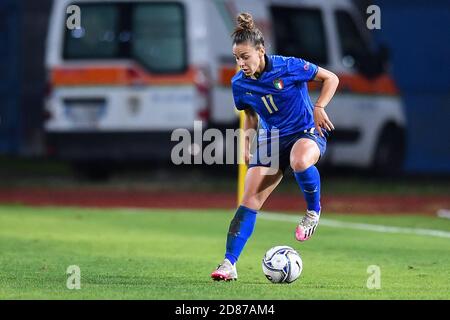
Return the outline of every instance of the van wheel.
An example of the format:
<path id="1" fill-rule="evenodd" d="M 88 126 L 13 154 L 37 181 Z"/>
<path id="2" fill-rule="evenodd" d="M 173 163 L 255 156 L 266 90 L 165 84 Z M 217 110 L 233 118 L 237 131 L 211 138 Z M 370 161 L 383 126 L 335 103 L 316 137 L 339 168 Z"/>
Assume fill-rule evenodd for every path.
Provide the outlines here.
<path id="1" fill-rule="evenodd" d="M 77 162 L 70 164 L 72 165 L 72 169 L 75 175 L 75 177 L 81 180 L 96 181 L 105 181 L 109 180 L 112 174 L 112 169 L 110 165 L 105 164 L 86 162 Z"/>
<path id="2" fill-rule="evenodd" d="M 374 157 L 372 166 L 375 171 L 380 174 L 389 174 L 400 173 L 403 168 L 405 153 L 405 134 L 404 129 L 392 124 L 385 127 L 379 137 Z"/>

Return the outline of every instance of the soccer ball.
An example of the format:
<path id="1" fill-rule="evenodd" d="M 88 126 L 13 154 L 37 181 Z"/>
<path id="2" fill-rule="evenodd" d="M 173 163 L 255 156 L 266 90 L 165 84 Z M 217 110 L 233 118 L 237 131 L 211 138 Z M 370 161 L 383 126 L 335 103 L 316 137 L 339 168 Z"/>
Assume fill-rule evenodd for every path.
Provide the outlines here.
<path id="1" fill-rule="evenodd" d="M 263 272 L 268 280 L 274 283 L 291 283 L 298 279 L 303 269 L 302 260 L 299 254 L 292 248 L 288 246 L 275 246 L 267 251 L 262 261 L 262 266 Z"/>

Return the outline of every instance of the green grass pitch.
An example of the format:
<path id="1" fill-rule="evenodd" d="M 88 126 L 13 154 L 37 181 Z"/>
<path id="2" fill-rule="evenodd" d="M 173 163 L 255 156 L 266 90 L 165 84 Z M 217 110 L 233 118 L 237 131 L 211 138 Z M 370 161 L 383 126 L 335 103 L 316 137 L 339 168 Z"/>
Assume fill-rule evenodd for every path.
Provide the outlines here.
<path id="1" fill-rule="evenodd" d="M 226 234 L 233 212 L 225 210 L 152 210 L 56 208 L 37 208 L 17 206 L 0 206 L 0 299 L 157 299 L 180 300 L 215 299 L 428 299 L 450 299 L 450 238 L 398 233 L 385 233 L 321 225 L 312 239 L 304 243 L 295 242 L 293 234 L 296 223 L 258 219 L 255 230 L 244 251 L 238 264 L 238 282 L 213 282 L 209 277 L 211 271 L 223 258 Z M 261 260 L 266 250 L 275 245 L 290 245 L 300 252 L 304 266 L 302 276 L 292 284 L 270 284 L 261 271 Z M 450 220 L 421 216 L 391 216 L 341 215 L 324 213 L 324 218 L 347 222 L 384 225 L 408 228 L 425 228 L 450 232 Z M 81 274 L 81 290 L 69 290 L 66 285 L 69 275 L 65 272 L 70 265 L 80 266 Z M 368 290 L 366 283 L 370 275 L 366 269 L 371 265 L 379 266 L 381 273 L 381 288 Z"/>

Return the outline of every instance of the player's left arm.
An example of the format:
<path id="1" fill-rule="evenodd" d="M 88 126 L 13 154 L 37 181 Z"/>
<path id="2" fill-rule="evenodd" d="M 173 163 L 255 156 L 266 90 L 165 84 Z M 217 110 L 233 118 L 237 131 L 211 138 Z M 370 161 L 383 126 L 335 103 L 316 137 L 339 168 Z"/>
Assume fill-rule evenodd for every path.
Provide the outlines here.
<path id="1" fill-rule="evenodd" d="M 338 77 L 332 72 L 323 68 L 319 67 L 316 75 L 314 78 L 315 81 L 319 81 L 323 82 L 320 94 L 314 106 L 314 117 L 315 127 L 321 136 L 323 135 L 321 128 L 323 128 L 330 131 L 334 129 L 334 125 L 332 123 L 329 119 L 325 111 L 326 107 L 331 100 L 335 93 L 339 83 Z"/>

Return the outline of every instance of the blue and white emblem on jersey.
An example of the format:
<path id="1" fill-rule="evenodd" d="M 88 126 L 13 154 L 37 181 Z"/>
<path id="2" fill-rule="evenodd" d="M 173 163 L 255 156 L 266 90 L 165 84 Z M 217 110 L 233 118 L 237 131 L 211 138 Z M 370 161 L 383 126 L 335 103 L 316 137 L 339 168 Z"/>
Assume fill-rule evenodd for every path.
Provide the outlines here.
<path id="1" fill-rule="evenodd" d="M 284 84 L 282 80 L 282 79 L 277 78 L 277 79 L 274 80 L 273 83 L 276 89 L 281 90 L 284 88 Z"/>

